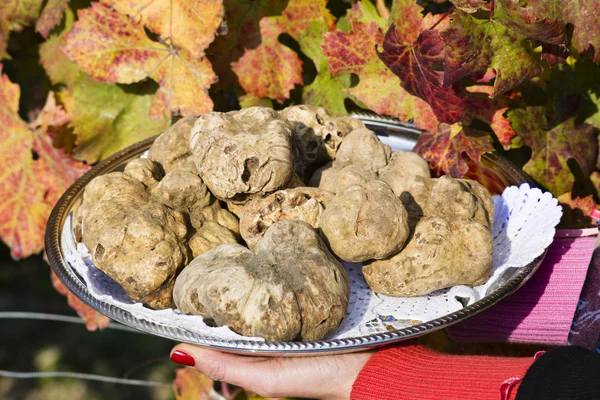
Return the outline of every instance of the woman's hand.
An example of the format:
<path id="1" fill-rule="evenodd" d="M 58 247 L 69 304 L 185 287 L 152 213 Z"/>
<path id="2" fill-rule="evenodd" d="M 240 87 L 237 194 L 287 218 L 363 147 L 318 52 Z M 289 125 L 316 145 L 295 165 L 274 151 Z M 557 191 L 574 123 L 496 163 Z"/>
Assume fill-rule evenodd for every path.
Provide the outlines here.
<path id="1" fill-rule="evenodd" d="M 300 397 L 335 400 L 340 399 L 349 399 L 352 386 L 360 371 L 372 355 L 372 352 L 364 352 L 331 356 L 288 358 L 253 357 L 229 354 L 185 344 L 180 344 L 173 349 L 171 353 L 172 360 L 181 364 L 190 366 L 206 375 L 213 380 L 226 382 L 255 392 L 263 397 Z"/>

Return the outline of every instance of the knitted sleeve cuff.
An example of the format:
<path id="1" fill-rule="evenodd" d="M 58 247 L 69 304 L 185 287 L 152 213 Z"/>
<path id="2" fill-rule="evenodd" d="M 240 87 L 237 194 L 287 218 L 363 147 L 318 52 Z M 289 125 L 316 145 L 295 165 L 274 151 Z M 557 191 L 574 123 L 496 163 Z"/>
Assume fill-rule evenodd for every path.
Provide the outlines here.
<path id="1" fill-rule="evenodd" d="M 459 400 L 514 399 L 520 380 L 533 362 L 533 358 L 522 358 L 448 355 L 439 353 L 420 345 L 411 344 L 385 348 L 376 353 L 363 368 L 353 386 L 351 400 L 365 400 L 369 399 L 388 400 L 416 399 L 425 400 Z"/>

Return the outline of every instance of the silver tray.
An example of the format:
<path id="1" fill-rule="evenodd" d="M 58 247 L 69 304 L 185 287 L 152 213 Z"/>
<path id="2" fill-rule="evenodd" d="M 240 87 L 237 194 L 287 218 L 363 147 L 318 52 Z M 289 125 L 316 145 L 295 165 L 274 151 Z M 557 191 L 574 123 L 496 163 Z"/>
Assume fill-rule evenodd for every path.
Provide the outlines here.
<path id="1" fill-rule="evenodd" d="M 98 312 L 123 324 L 146 333 L 174 340 L 239 354 L 277 356 L 309 356 L 360 351 L 420 336 L 442 329 L 471 317 L 492 306 L 518 289 L 531 277 L 543 260 L 545 253 L 526 266 L 519 268 L 509 268 L 495 286 L 483 299 L 448 315 L 405 328 L 387 332 L 351 338 L 314 341 L 274 342 L 262 342 L 247 340 L 229 340 L 201 335 L 181 328 L 159 325 L 137 318 L 127 311 L 94 298 L 90 293 L 84 281 L 65 261 L 61 245 L 61 233 L 67 217 L 80 202 L 85 186 L 96 176 L 123 169 L 128 161 L 139 156 L 151 146 L 156 136 L 130 146 L 98 164 L 75 182 L 64 194 L 53 209 L 47 225 L 45 237 L 45 247 L 49 261 L 55 273 L 67 288 L 82 301 Z M 413 148 L 421 132 L 412 126 L 389 118 L 363 113 L 357 113 L 352 116 L 362 119 L 366 126 L 374 131 L 386 142 L 390 143 L 395 150 L 409 150 Z M 498 154 L 485 154 L 477 167 L 489 175 L 493 175 L 507 186 L 528 183 L 533 187 L 535 183 L 524 173 Z"/>

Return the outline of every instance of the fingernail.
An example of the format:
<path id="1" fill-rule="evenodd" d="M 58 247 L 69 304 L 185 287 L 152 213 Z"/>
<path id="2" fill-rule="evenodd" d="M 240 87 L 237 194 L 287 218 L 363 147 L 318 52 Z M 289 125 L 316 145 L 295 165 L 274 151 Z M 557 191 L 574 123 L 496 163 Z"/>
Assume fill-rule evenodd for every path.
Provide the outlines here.
<path id="1" fill-rule="evenodd" d="M 193 366 L 195 365 L 195 361 L 193 357 L 186 353 L 179 350 L 175 350 L 170 356 L 171 360 L 174 362 L 187 366 Z"/>

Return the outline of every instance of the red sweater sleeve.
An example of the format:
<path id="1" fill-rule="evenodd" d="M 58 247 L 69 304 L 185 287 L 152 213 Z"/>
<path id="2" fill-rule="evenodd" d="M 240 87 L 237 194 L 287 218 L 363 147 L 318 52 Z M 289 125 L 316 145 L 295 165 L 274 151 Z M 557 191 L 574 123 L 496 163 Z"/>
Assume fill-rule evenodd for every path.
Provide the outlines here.
<path id="1" fill-rule="evenodd" d="M 531 357 L 525 358 L 449 355 L 438 353 L 420 345 L 411 344 L 385 348 L 377 352 L 367 363 L 354 383 L 351 395 L 351 400 L 403 400 L 440 400 L 484 400 L 515 399 L 520 379 L 535 360 Z M 515 382 L 513 385 L 503 384 L 511 380 Z M 502 387 L 506 393 L 503 398 L 501 391 Z"/>

